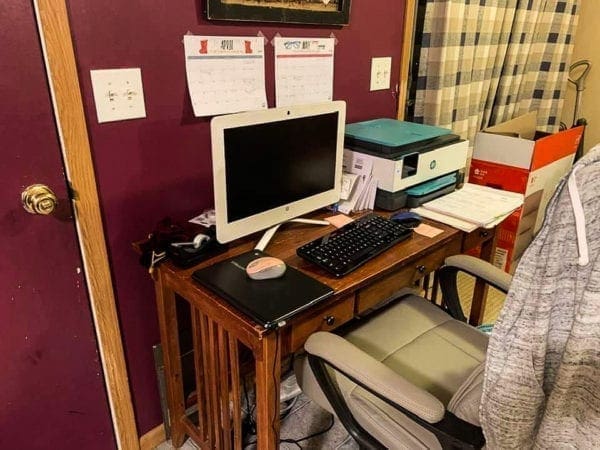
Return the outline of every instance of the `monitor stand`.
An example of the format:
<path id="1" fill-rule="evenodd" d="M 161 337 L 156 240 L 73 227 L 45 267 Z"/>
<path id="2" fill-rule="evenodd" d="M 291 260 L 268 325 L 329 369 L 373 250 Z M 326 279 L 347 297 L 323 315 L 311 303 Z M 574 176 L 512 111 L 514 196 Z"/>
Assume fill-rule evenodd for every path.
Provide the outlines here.
<path id="1" fill-rule="evenodd" d="M 296 218 L 276 225 L 271 228 L 266 230 L 262 237 L 256 245 L 254 249 L 256 250 L 263 251 L 266 247 L 280 226 L 288 222 L 292 222 L 309 224 L 318 225 L 330 225 L 330 222 L 323 220 Z"/>

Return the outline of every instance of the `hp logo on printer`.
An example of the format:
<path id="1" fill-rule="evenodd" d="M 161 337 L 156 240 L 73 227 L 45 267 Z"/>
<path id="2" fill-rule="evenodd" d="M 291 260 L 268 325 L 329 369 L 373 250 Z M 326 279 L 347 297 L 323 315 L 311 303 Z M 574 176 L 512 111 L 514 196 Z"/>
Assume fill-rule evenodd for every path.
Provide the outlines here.
<path id="1" fill-rule="evenodd" d="M 436 160 L 432 160 L 429 165 L 429 167 L 431 170 L 435 169 L 437 162 L 436 164 Z"/>

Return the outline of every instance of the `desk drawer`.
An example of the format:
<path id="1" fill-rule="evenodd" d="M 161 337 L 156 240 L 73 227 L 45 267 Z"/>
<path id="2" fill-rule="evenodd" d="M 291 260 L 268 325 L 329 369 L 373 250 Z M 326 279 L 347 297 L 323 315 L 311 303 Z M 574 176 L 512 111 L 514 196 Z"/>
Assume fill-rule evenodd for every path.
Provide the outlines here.
<path id="1" fill-rule="evenodd" d="M 416 260 L 402 267 L 397 271 L 384 277 L 371 285 L 359 290 L 356 296 L 356 313 L 359 314 L 375 306 L 379 303 L 389 298 L 396 292 L 402 288 L 411 287 L 416 281 L 440 267 L 443 264 L 445 257 L 460 253 L 460 241 L 458 239 L 441 248 L 423 256 Z"/>
<path id="2" fill-rule="evenodd" d="M 354 294 L 326 308 L 321 309 L 305 319 L 292 326 L 291 333 L 291 351 L 295 351 L 300 348 L 312 333 L 319 331 L 330 331 L 347 322 L 353 318 L 354 304 Z"/>

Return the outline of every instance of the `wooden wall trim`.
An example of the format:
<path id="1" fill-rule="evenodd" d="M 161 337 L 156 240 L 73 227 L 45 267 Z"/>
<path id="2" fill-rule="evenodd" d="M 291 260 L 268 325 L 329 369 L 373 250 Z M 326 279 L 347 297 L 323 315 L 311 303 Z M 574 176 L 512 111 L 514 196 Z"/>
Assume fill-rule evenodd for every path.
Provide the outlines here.
<path id="1" fill-rule="evenodd" d="M 408 88 L 411 60 L 413 45 L 413 38 L 415 23 L 416 8 L 418 0 L 405 0 L 405 10 L 403 30 L 402 55 L 400 65 L 400 72 L 397 115 L 397 120 L 404 120 L 405 116 L 405 110 L 408 93 Z"/>
<path id="2" fill-rule="evenodd" d="M 129 385 L 104 234 L 95 177 L 78 76 L 66 4 L 66 0 L 34 0 L 39 32 L 45 59 L 48 79 L 61 146 L 67 179 L 74 193 L 73 207 L 96 332 L 117 445 L 122 449 L 140 449 Z"/>

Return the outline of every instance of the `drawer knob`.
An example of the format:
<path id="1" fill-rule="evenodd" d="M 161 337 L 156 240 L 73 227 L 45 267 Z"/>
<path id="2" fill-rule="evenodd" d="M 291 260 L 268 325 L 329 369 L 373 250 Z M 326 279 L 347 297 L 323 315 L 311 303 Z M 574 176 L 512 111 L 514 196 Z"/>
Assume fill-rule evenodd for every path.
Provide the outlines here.
<path id="1" fill-rule="evenodd" d="M 335 322 L 335 317 L 331 315 L 327 315 L 329 316 L 325 316 L 323 320 L 328 326 L 332 326 Z"/>
<path id="2" fill-rule="evenodd" d="M 419 273 L 424 273 L 426 270 L 426 266 L 422 265 L 418 265 L 420 266 L 416 266 L 418 267 L 416 268 Z"/>

